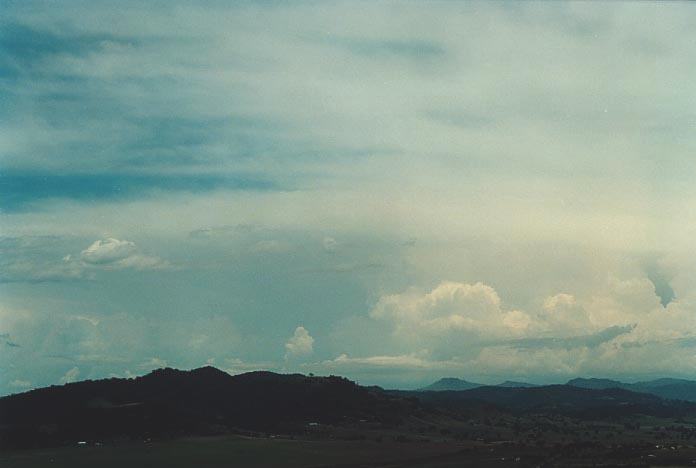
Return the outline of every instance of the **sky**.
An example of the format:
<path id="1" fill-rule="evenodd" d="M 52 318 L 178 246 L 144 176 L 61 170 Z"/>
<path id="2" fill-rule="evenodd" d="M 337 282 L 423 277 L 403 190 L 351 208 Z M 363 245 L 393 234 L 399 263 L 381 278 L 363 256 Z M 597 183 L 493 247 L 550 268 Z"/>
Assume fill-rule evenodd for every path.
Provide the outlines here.
<path id="1" fill-rule="evenodd" d="M 509 379 L 544 383 L 591 376 L 635 380 L 662 377 L 696 378 L 696 85 L 696 4 L 683 2 L 299 2 L 57 1 L 4 0 L 0 12 L 0 395 L 79 380 L 142 375 L 162 365 L 186 369 L 210 364 L 234 374 L 254 370 L 344 375 L 361 383 L 413 389 L 446 375 L 490 384 Z"/>

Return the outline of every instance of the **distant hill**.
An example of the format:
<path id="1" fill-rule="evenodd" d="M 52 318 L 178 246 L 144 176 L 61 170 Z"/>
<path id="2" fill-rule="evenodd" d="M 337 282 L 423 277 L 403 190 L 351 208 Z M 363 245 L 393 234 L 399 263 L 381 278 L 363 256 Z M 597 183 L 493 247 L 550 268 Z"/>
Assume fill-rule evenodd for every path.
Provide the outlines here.
<path id="1" fill-rule="evenodd" d="M 619 381 L 607 379 L 591 378 L 576 378 L 568 381 L 566 385 L 583 388 L 592 389 L 626 388 L 630 385 Z"/>
<path id="2" fill-rule="evenodd" d="M 367 424 L 390 430 L 402 428 L 416 421 L 421 425 L 425 419 L 440 421 L 468 420 L 473 417 L 488 417 L 498 414 L 565 414 L 582 418 L 619 418 L 623 416 L 646 415 L 677 417 L 696 417 L 696 404 L 615 387 L 619 384 L 671 395 L 691 395 L 693 382 L 668 379 L 633 384 L 593 379 L 573 379 L 574 385 L 530 386 L 524 383 L 506 382 L 499 386 L 485 386 L 459 379 L 443 379 L 428 387 L 436 391 L 386 391 L 378 387 L 364 387 L 339 376 L 320 377 L 266 372 L 253 372 L 232 376 L 211 366 L 188 371 L 160 369 L 135 379 L 109 379 L 79 382 L 33 390 L 0 398 L 0 448 L 26 448 L 73 444 L 77 441 L 97 441 L 140 440 L 233 432 L 251 432 L 297 434 L 322 425 L 347 427 Z M 582 385 L 607 386 L 611 388 L 583 388 Z"/>
<path id="3" fill-rule="evenodd" d="M 520 414 L 525 413 L 559 413 L 582 417 L 624 416 L 634 414 L 644 414 L 662 416 L 671 416 L 696 415 L 696 404 L 662 399 L 655 395 L 640 393 L 618 388 L 598 389 L 591 389 L 568 385 L 549 385 L 523 388 L 518 387 L 484 386 L 462 391 L 414 392 L 399 392 L 403 396 L 414 396 L 424 403 L 436 406 L 446 410 L 458 411 L 463 410 L 469 411 L 476 407 L 475 403 L 491 405 L 498 411 L 507 411 Z"/>
<path id="4" fill-rule="evenodd" d="M 437 381 L 432 384 L 422 388 L 418 391 L 452 391 L 469 390 L 483 386 L 483 384 L 470 382 L 462 379 L 449 377 L 450 378 L 443 378 Z"/>
<path id="5" fill-rule="evenodd" d="M 419 389 L 419 391 L 457 391 L 468 390 L 485 386 L 486 385 L 452 377 L 443 378 L 425 387 Z M 536 387 L 537 385 L 524 382 L 520 382 L 507 380 L 495 386 L 514 388 L 527 388 Z"/>
<path id="6" fill-rule="evenodd" d="M 529 388 L 538 387 L 539 385 L 524 382 L 512 381 L 508 380 L 502 383 L 495 385 L 499 387 L 514 388 Z"/>
<path id="7" fill-rule="evenodd" d="M 212 367 L 206 367 L 188 371 L 162 368 L 137 379 L 110 379 L 80 382 L 44 388 L 0 398 L 0 447 L 38 447 L 82 440 L 104 440 L 121 437 L 141 439 L 145 438 L 217 433 L 235 429 L 291 432 L 305 428 L 308 423 L 334 424 L 358 420 L 397 424 L 417 408 L 418 402 L 387 394 L 379 388 L 362 387 L 342 377 L 309 377 L 298 374 L 285 375 L 268 372 L 254 372 L 233 376 Z"/>
<path id="8" fill-rule="evenodd" d="M 665 378 L 634 383 L 628 383 L 607 379 L 601 379 L 591 378 L 589 379 L 579 378 L 568 381 L 567 385 L 583 388 L 596 389 L 621 388 L 632 391 L 652 394 L 667 399 L 675 399 L 696 402 L 696 381 L 680 379 Z"/>

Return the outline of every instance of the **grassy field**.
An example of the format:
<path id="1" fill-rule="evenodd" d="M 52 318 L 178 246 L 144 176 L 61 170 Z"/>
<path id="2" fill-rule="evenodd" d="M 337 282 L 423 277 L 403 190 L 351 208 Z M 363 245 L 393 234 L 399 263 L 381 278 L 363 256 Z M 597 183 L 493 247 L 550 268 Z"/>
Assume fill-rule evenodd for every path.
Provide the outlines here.
<path id="1" fill-rule="evenodd" d="M 410 441 L 405 443 L 394 441 L 377 442 L 372 440 L 348 441 L 247 438 L 235 436 L 192 438 L 150 443 L 126 443 L 115 445 L 65 447 L 54 449 L 15 451 L 0 454 L 0 465 L 4 468 L 54 467 L 65 468 L 125 468 L 146 467 L 150 468 L 275 467 L 362 467 L 383 468 L 410 467 L 414 468 L 495 467 L 544 467 L 696 466 L 696 449 L 690 447 L 650 449 L 611 449 L 597 446 L 574 450 L 546 448 L 515 444 Z"/>
<path id="2" fill-rule="evenodd" d="M 401 466 L 405 464 L 435 461 L 441 456 L 455 453 L 463 448 L 458 444 L 446 443 L 409 443 L 362 441 L 320 441 L 277 439 L 257 439 L 234 437 L 213 437 L 209 438 L 191 438 L 172 441 L 149 443 L 129 443 L 110 446 L 69 447 L 53 449 L 22 451 L 0 454 L 0 466 L 7 468 L 49 467 L 64 468 L 92 467 L 105 468 L 144 467 L 164 467 L 175 468 L 182 467 L 274 467 L 349 466 Z"/>
<path id="3" fill-rule="evenodd" d="M 363 423 L 345 427 L 323 427 L 318 431 L 294 437 L 234 435 L 194 437 L 146 442 L 109 442 L 49 449 L 0 451 L 0 468 L 54 467 L 61 468 L 99 468 L 268 467 L 411 467 L 426 468 L 536 466 L 582 467 L 647 466 L 696 466 L 696 422 L 643 416 L 624 421 L 584 421 L 561 416 L 530 415 L 526 417 L 505 416 L 459 421 L 446 420 L 434 421 L 415 419 L 399 429 L 376 428 Z"/>

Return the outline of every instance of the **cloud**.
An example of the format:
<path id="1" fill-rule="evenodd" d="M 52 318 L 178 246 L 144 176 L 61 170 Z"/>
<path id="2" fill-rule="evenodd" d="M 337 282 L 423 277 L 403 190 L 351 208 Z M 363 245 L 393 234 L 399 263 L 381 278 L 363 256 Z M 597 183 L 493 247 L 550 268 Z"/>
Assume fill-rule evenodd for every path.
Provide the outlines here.
<path id="1" fill-rule="evenodd" d="M 516 310 L 504 310 L 501 304 L 501 299 L 493 288 L 480 282 L 473 284 L 450 282 L 442 282 L 429 292 L 423 293 L 413 289 L 404 293 L 382 296 L 370 312 L 371 317 L 380 320 L 385 320 L 393 324 L 395 333 L 407 338 L 430 337 L 459 334 L 463 338 L 470 340 L 479 340 L 507 336 L 517 336 L 523 334 L 529 326 L 531 319 L 526 313 Z"/>
<path id="2" fill-rule="evenodd" d="M 288 359 L 292 357 L 297 357 L 309 355 L 313 352 L 313 347 L 314 339 L 303 326 L 298 326 L 295 330 L 293 334 L 286 343 L 285 346 L 286 351 L 285 358 Z"/>
<path id="3" fill-rule="evenodd" d="M 139 369 L 150 370 L 168 367 L 168 362 L 161 358 L 157 357 L 153 357 L 146 360 L 138 365 Z"/>
<path id="4" fill-rule="evenodd" d="M 100 265 L 114 263 L 135 255 L 136 250 L 135 243 L 128 241 L 123 241 L 113 238 L 109 238 L 104 240 L 97 240 L 81 253 L 81 257 L 86 263 Z"/>
<path id="5" fill-rule="evenodd" d="M 151 198 L 163 193 L 185 192 L 190 193 L 204 193 L 222 189 L 234 191 L 250 190 L 254 191 L 281 190 L 276 184 L 251 175 L 176 175 L 133 175 L 92 173 L 94 174 L 60 174 L 39 172 L 5 171 L 0 176 L 0 210 L 7 212 L 32 211 L 43 202 L 65 199 L 87 202 L 96 200 L 105 201 L 127 201 L 140 198 Z"/>
<path id="6" fill-rule="evenodd" d="M 544 301 L 542 309 L 539 317 L 542 323 L 540 325 L 548 330 L 556 333 L 561 332 L 569 334 L 585 332 L 592 328 L 589 315 L 582 306 L 578 303 L 573 295 L 564 293 L 560 293 L 553 296 L 547 297 Z"/>
<path id="7" fill-rule="evenodd" d="M 616 325 L 589 335 L 562 337 L 538 338 L 525 338 L 511 341 L 506 344 L 518 349 L 561 348 L 571 349 L 584 347 L 589 348 L 593 348 L 610 341 L 622 335 L 629 334 L 635 329 L 636 324 L 622 326 Z"/>
<path id="8" fill-rule="evenodd" d="M 78 262 L 74 262 L 69 255 L 65 257 L 63 249 L 72 249 L 72 239 L 59 236 L 47 236 L 24 235 L 11 237 L 13 236 L 0 237 L 0 282 L 11 283 L 21 282 L 40 283 L 81 280 L 86 276 L 84 270 Z"/>
<path id="9" fill-rule="evenodd" d="M 161 3 L 126 1 L 126 8 L 67 1 L 60 9 L 9 1 L 0 20 L 0 103 L 0 206 L 3 232 L 14 239 L 0 239 L 0 276 L 3 306 L 30 309 L 32 318 L 4 317 L 2 327 L 22 349 L 3 346 L 0 381 L 29 378 L 36 385 L 57 382 L 68 361 L 40 357 L 60 354 L 79 364 L 83 376 L 106 376 L 158 356 L 174 365 L 194 365 L 233 354 L 247 363 L 283 360 L 266 342 L 308 322 L 323 345 L 312 354 L 321 362 L 341 355 L 383 363 L 392 358 L 471 364 L 466 369 L 535 370 L 650 369 L 690 372 L 696 296 L 694 189 L 692 52 L 695 34 L 687 5 L 676 3 L 659 8 L 647 3 L 524 3 L 512 7 L 492 2 L 404 4 L 397 8 L 375 1 L 357 9 L 346 3 L 219 2 L 209 8 L 181 1 L 162 15 Z M 186 271 L 159 276 L 170 263 L 186 265 Z M 281 246 L 292 245 L 292 255 L 271 254 Z M 645 268 L 647 258 L 660 258 L 659 268 Z M 10 363 L 28 373 L 8 376 Z M 104 363 L 117 357 L 127 361 L 117 366 Z M 88 288 L 78 281 L 96 279 Z"/>
<path id="10" fill-rule="evenodd" d="M 347 50 L 354 54 L 376 59 L 381 60 L 388 59 L 429 60 L 443 56 L 446 52 L 443 46 L 432 41 L 413 39 L 404 40 L 394 39 L 384 39 L 374 40 L 362 38 L 335 37 L 325 43 Z"/>
<path id="11" fill-rule="evenodd" d="M 78 367 L 74 367 L 69 370 L 60 378 L 59 382 L 63 384 L 75 382 L 79 376 L 80 375 L 80 371 Z"/>
<path id="12" fill-rule="evenodd" d="M 3 254 L 0 260 L 0 282 L 11 283 L 27 282 L 36 283 L 62 282 L 94 279 L 96 271 L 125 269 L 146 270 L 163 270 L 174 268 L 169 262 L 156 256 L 144 254 L 139 250 L 134 242 L 109 238 L 95 241 L 77 255 L 65 251 L 76 251 L 76 244 L 83 240 L 70 236 L 20 236 L 0 238 L 0 248 Z"/>
<path id="13" fill-rule="evenodd" d="M 10 385 L 11 387 L 23 389 L 30 388 L 32 385 L 30 381 L 18 379 L 16 379 L 12 381 L 11 380 Z"/>
<path id="14" fill-rule="evenodd" d="M 222 367 L 225 371 L 232 375 L 253 371 L 264 370 L 272 371 L 280 369 L 279 363 L 267 361 L 253 362 L 249 362 L 236 358 L 224 358 Z"/>
<path id="15" fill-rule="evenodd" d="M 256 253 L 281 253 L 289 251 L 290 247 L 286 243 L 276 240 L 263 240 L 258 242 L 252 247 L 252 251 Z"/>
<path id="16" fill-rule="evenodd" d="M 641 277 L 618 278 L 609 276 L 606 282 L 581 297 L 566 293 L 557 293 L 542 300 L 537 310 L 507 309 L 495 289 L 483 283 L 442 282 L 429 291 L 412 288 L 401 293 L 382 295 L 370 312 L 371 319 L 390 325 L 392 342 L 384 341 L 392 350 L 412 348 L 427 350 L 422 354 L 386 354 L 363 358 L 351 358 L 346 354 L 324 365 L 353 367 L 358 371 L 361 366 L 386 366 L 454 370 L 482 375 L 493 373 L 497 375 L 528 373 L 532 375 L 569 375 L 576 373 L 608 372 L 611 368 L 616 375 L 636 372 L 641 366 L 647 372 L 657 372 L 661 366 L 684 373 L 694 358 L 687 356 L 684 364 L 666 363 L 663 358 L 638 350 L 674 348 L 679 343 L 693 343 L 696 323 L 692 305 L 675 300 L 663 308 L 651 281 Z"/>
<path id="17" fill-rule="evenodd" d="M 339 244 L 338 243 L 333 237 L 328 237 L 328 236 L 323 238 L 322 242 L 322 246 L 324 250 L 328 252 L 332 252 L 336 250 L 337 249 Z"/>
<path id="18" fill-rule="evenodd" d="M 138 270 L 152 270 L 165 269 L 170 267 L 169 263 L 157 257 L 146 255 L 139 253 L 134 242 L 112 238 L 106 238 L 108 239 L 98 240 L 93 243 L 86 249 L 81 252 L 80 258 L 85 264 L 96 267 L 108 269 L 115 269 L 130 268 Z"/>
<path id="19" fill-rule="evenodd" d="M 427 352 L 416 353 L 400 355 L 380 355 L 364 357 L 351 357 L 347 354 L 342 354 L 333 359 L 322 361 L 318 363 L 306 364 L 305 367 L 315 369 L 320 369 L 324 371 L 354 372 L 375 371 L 382 372 L 386 371 L 397 372 L 403 370 L 439 370 L 458 366 L 455 361 L 434 361 L 427 358 Z"/>

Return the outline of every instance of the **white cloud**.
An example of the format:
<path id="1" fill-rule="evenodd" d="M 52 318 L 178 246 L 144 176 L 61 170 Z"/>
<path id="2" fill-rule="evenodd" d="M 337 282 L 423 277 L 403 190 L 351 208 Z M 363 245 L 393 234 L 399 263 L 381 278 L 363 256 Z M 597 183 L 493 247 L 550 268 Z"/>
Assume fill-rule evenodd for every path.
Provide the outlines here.
<path id="1" fill-rule="evenodd" d="M 88 175 L 116 168 L 155 177 L 205 172 L 221 176 L 252 173 L 293 190 L 167 191 L 91 200 L 36 199 L 37 209 L 6 214 L 2 229 L 7 233 L 68 233 L 92 241 L 107 232 L 135 233 L 162 249 L 193 254 L 192 245 L 218 266 L 234 263 L 240 273 L 258 267 L 239 264 L 238 251 L 274 252 L 278 246 L 262 238 L 232 246 L 250 226 L 263 225 L 309 235 L 311 252 L 331 251 L 351 288 L 351 303 L 362 304 L 386 292 L 371 312 L 385 338 L 355 339 L 347 349 L 333 349 L 330 355 L 409 356 L 414 349 L 432 349 L 439 359 L 475 354 L 489 341 L 590 335 L 608 327 L 638 324 L 633 330 L 612 340 L 611 345 L 685 339 L 696 330 L 694 252 L 696 190 L 687 177 L 695 167 L 689 149 L 693 97 L 691 51 L 695 31 L 683 3 L 658 8 L 648 3 L 523 4 L 516 15 L 493 3 L 408 5 L 396 9 L 377 3 L 356 10 L 347 3 L 284 6 L 246 4 L 208 9 L 182 4 L 165 17 L 146 4 L 123 11 L 109 8 L 8 9 L 8 18 L 40 34 L 57 34 L 61 44 L 87 37 L 134 37 L 133 44 L 101 42 L 83 54 L 48 54 L 24 73 L 41 72 L 4 90 L 21 98 L 3 134 L 3 166 L 66 174 L 78 167 Z M 84 279 L 105 269 L 163 269 L 168 263 L 139 251 L 140 241 L 105 239 L 95 242 L 46 251 L 0 267 L 0 281 Z M 16 304 L 32 300 L 42 312 L 37 329 L 52 329 L 54 310 L 84 307 L 122 308 L 135 316 L 141 308 L 166 317 L 175 342 L 200 346 L 202 359 L 229 350 L 228 329 L 218 335 L 203 325 L 170 322 L 171 297 L 126 298 L 106 289 L 100 299 L 68 286 L 60 300 L 8 284 L 5 296 L 13 296 Z M 639 256 L 647 249 L 673 251 L 676 300 L 663 309 L 644 277 L 615 267 L 613 258 Z M 50 348 L 97 354 L 101 338 L 81 324 L 71 322 L 72 331 L 36 332 L 37 342 L 47 335 Z M 133 366 L 155 352 L 163 339 L 138 323 L 119 335 L 124 350 L 138 349 Z M 177 283 L 217 308 L 228 281 Z M 361 237 L 369 240 L 419 239 L 404 255 L 352 241 Z M 384 265 L 375 279 L 355 281 L 357 265 Z M 607 350 L 605 365 L 611 366 L 639 348 Z M 258 304 L 259 317 L 271 313 L 257 299 L 253 290 L 237 304 Z M 226 251 L 204 251 L 200 237 L 226 245 Z M 480 358 L 506 365 L 504 348 Z M 46 88 L 76 98 L 46 102 Z M 87 94 L 59 77 L 80 76 Z M 660 358 L 643 350 L 659 347 L 644 345 L 641 357 L 646 366 Z M 335 16 L 345 20 L 327 35 L 324 27 Z M 337 238 L 357 256 L 344 260 Z M 346 309 L 329 305 L 338 324 Z M 424 291 L 403 291 L 408 284 L 429 285 Z M 442 278 L 466 279 L 468 283 L 437 284 Z M 142 101 L 147 116 L 137 109 L 122 104 Z M 192 164 L 177 151 L 202 156 Z M 560 368 L 583 355 L 568 353 Z M 184 234 L 204 226 L 220 226 L 191 233 L 192 244 Z M 676 345 L 663 356 L 687 353 Z M 608 272 L 622 279 L 605 284 Z M 65 111 L 64 125 L 51 125 Z M 690 359 L 673 360 L 686 369 Z M 517 351 L 522 361 L 532 350 Z M 173 41 L 148 41 L 165 35 Z"/>
<path id="2" fill-rule="evenodd" d="M 75 382 L 79 376 L 80 375 L 80 371 L 78 367 L 74 367 L 70 369 L 60 378 L 59 382 L 63 384 Z"/>
<path id="3" fill-rule="evenodd" d="M 364 357 L 351 357 L 347 354 L 342 354 L 333 359 L 305 365 L 305 367 L 315 369 L 343 371 L 349 371 L 353 372 L 373 369 L 408 370 L 433 370 L 457 367 L 456 361 L 436 361 L 429 359 L 427 350 L 417 353 L 398 355 L 380 355 Z"/>
<path id="4" fill-rule="evenodd" d="M 168 362 L 162 358 L 156 357 L 151 357 L 151 358 L 139 364 L 139 369 L 150 370 L 168 367 Z"/>
<path id="5" fill-rule="evenodd" d="M 86 249 L 81 252 L 81 260 L 86 264 L 92 266 L 110 269 L 115 269 L 130 268 L 138 270 L 154 270 L 168 268 L 170 265 L 165 261 L 157 257 L 145 255 L 139 252 L 134 242 L 112 238 L 106 238 L 108 239 L 98 240 L 93 243 Z"/>
<path id="6" fill-rule="evenodd" d="M 522 335 L 529 326 L 531 320 L 526 313 L 516 310 L 503 310 L 499 296 L 493 288 L 482 283 L 468 284 L 447 281 L 441 283 L 428 293 L 422 293 L 413 289 L 401 294 L 382 296 L 369 314 L 376 319 L 389 321 L 394 324 L 395 333 L 411 338 L 429 336 L 435 337 L 455 333 L 460 333 L 469 339 L 486 338 L 498 338 Z"/>
<path id="7" fill-rule="evenodd" d="M 591 324 L 589 315 L 582 306 L 578 303 L 573 295 L 564 293 L 560 293 L 545 299 L 539 318 L 541 319 L 540 327 L 544 328 L 548 331 L 556 332 L 560 332 L 571 335 L 585 332 L 593 328 Z"/>
<path id="8" fill-rule="evenodd" d="M 289 245 L 286 244 L 277 240 L 263 240 L 258 242 L 252 247 L 252 251 L 258 253 L 278 253 L 287 252 L 289 249 Z"/>
<path id="9" fill-rule="evenodd" d="M 295 330 L 293 334 L 285 344 L 286 351 L 285 358 L 304 356 L 311 354 L 313 351 L 314 338 L 309 333 L 303 326 L 298 326 Z"/>
<path id="10" fill-rule="evenodd" d="M 322 242 L 322 246 L 324 250 L 328 252 L 332 252 L 336 250 L 338 247 L 338 242 L 332 237 L 328 237 L 328 236 L 323 238 Z"/>
<path id="11" fill-rule="evenodd" d="M 16 388 L 25 389 L 31 387 L 32 385 L 30 381 L 20 379 L 16 379 L 10 382 L 10 386 Z"/>
<path id="12" fill-rule="evenodd" d="M 255 362 L 249 362 L 236 358 L 227 358 L 223 360 L 222 369 L 232 375 L 253 371 L 262 370 L 278 370 L 280 366 L 276 363 L 267 361 Z"/>
<path id="13" fill-rule="evenodd" d="M 604 284 L 578 297 L 568 293 L 559 293 L 542 300 L 538 310 L 524 311 L 505 308 L 497 292 L 491 287 L 482 283 L 469 284 L 446 281 L 426 292 L 412 288 L 402 293 L 382 295 L 370 312 L 371 318 L 389 324 L 394 341 L 390 346 L 395 350 L 407 348 L 428 349 L 433 352 L 422 354 L 388 354 L 353 359 L 346 354 L 320 364 L 324 366 L 358 370 L 362 368 L 379 366 L 408 369 L 439 369 L 483 375 L 569 375 L 613 372 L 617 375 L 641 372 L 688 372 L 696 361 L 693 345 L 696 341 L 696 316 L 692 304 L 675 299 L 663 308 L 650 280 L 639 277 L 620 279 L 610 276 Z M 680 357 L 677 362 L 665 360 L 669 348 Z M 654 355 L 647 350 L 661 350 Z"/>
<path id="14" fill-rule="evenodd" d="M 81 252 L 81 259 L 87 263 L 100 265 L 113 263 L 135 255 L 136 251 L 135 243 L 129 241 L 112 238 L 108 238 L 103 240 L 97 240 L 86 249 Z"/>

